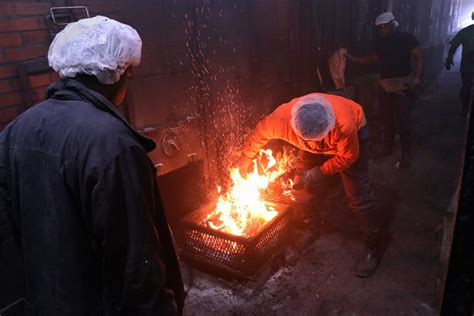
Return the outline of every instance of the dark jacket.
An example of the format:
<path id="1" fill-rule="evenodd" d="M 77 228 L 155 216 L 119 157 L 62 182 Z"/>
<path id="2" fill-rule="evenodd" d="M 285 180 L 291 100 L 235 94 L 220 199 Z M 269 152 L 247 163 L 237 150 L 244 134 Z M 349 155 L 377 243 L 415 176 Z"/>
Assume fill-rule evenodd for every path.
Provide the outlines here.
<path id="1" fill-rule="evenodd" d="M 148 315 L 175 314 L 183 302 L 183 288 L 178 264 L 157 186 L 153 166 L 145 153 L 155 148 L 155 142 L 135 132 L 106 98 L 73 80 L 61 80 L 52 84 L 47 91 L 48 99 L 18 116 L 0 135 L 0 208 L 6 209 L 23 256 L 25 275 L 26 298 L 37 315 Z"/>

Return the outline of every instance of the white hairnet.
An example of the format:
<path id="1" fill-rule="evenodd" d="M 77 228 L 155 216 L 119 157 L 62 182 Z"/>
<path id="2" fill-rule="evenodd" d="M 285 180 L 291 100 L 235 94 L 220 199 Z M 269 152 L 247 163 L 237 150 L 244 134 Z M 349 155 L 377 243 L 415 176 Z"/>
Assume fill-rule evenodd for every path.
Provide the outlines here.
<path id="1" fill-rule="evenodd" d="M 119 81 L 120 77 L 129 66 L 135 66 L 140 63 L 142 42 L 140 37 L 135 29 L 127 25 L 103 16 L 98 16 L 91 18 L 83 19 L 67 25 L 64 30 L 58 33 L 55 37 L 49 48 L 48 57 L 49 65 L 62 77 L 74 77 L 78 74 L 94 75 L 102 84 L 112 84 Z"/>
<path id="2" fill-rule="evenodd" d="M 395 21 L 395 19 L 394 15 L 390 12 L 387 12 L 383 13 L 376 17 L 375 24 L 377 26 L 384 24 L 390 23 L 394 21 Z"/>
<path id="3" fill-rule="evenodd" d="M 335 127 L 335 117 L 333 109 L 328 100 L 322 96 L 312 95 L 308 95 L 300 98 L 293 106 L 291 113 L 291 125 L 296 134 L 300 137 L 306 140 L 321 140 Z"/>

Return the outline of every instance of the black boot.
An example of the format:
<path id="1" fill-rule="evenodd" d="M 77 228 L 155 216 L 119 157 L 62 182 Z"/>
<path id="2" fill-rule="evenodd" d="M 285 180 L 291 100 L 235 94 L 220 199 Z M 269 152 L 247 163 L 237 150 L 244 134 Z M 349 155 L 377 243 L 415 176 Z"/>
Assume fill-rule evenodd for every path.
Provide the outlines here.
<path id="1" fill-rule="evenodd" d="M 402 153 L 401 157 L 400 158 L 395 165 L 395 168 L 398 169 L 410 168 L 411 166 L 411 157 L 410 155 L 406 153 Z"/>
<path id="2" fill-rule="evenodd" d="M 400 134 L 401 156 L 399 160 L 397 162 L 395 166 L 398 169 L 403 168 L 407 168 L 411 167 L 411 133 L 407 132 Z"/>
<path id="3" fill-rule="evenodd" d="M 365 244 L 364 251 L 356 269 L 356 276 L 363 278 L 369 277 L 373 275 L 377 269 L 381 258 L 380 241 L 380 231 L 376 230 L 371 232 L 367 234 Z"/>
<path id="4" fill-rule="evenodd" d="M 356 276 L 363 278 L 365 278 L 369 277 L 373 275 L 377 269 L 380 261 L 380 256 L 378 252 L 374 250 L 366 248 L 364 255 L 361 259 L 357 267 L 356 272 Z"/>

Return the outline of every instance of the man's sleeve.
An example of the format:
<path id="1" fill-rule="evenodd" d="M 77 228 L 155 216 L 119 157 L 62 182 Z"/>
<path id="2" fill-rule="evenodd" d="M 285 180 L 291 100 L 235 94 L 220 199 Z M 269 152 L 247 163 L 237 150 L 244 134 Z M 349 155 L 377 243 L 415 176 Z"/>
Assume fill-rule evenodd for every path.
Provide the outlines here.
<path id="1" fill-rule="evenodd" d="M 254 158 L 257 154 L 260 149 L 267 144 L 270 140 L 275 139 L 280 139 L 284 138 L 285 130 L 286 126 L 285 122 L 282 122 L 278 115 L 273 112 L 260 121 L 255 128 L 247 137 L 244 144 L 243 150 L 243 154 L 250 158 Z"/>
<path id="2" fill-rule="evenodd" d="M 93 190 L 92 199 L 91 216 L 93 224 L 93 237 L 96 243 L 101 260 L 104 292 L 104 299 L 114 310 L 129 315 L 175 315 L 178 311 L 173 290 L 167 287 L 167 272 L 164 265 L 163 248 L 160 239 L 152 219 L 158 203 L 155 192 L 152 167 L 143 149 L 137 146 L 128 148 L 115 157 L 105 169 L 99 173 L 99 179 Z"/>
<path id="3" fill-rule="evenodd" d="M 460 30 L 450 42 L 450 45 L 456 48 L 460 46 L 462 44 L 463 40 L 463 34 L 464 34 L 463 30 Z"/>
<path id="4" fill-rule="evenodd" d="M 336 155 L 324 163 L 320 168 L 322 175 L 332 175 L 347 169 L 358 159 L 359 155 L 359 145 L 358 132 L 354 125 L 352 129 L 345 134 L 341 135 L 341 138 L 337 142 L 337 150 Z"/>
<path id="5" fill-rule="evenodd" d="M 406 44 L 409 51 L 410 51 L 420 46 L 420 44 L 416 37 L 414 35 L 407 33 L 408 35 L 407 34 Z"/>
<path id="6" fill-rule="evenodd" d="M 11 203 L 10 196 L 8 191 L 7 182 L 8 177 L 6 170 L 0 166 L 0 242 L 12 236 L 11 224 L 9 220 L 9 216 L 11 216 Z"/>

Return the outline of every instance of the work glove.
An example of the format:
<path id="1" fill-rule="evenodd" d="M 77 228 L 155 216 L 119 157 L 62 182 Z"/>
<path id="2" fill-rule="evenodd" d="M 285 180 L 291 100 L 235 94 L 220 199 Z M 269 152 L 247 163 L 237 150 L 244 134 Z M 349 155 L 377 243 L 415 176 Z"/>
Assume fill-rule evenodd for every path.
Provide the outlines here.
<path id="1" fill-rule="evenodd" d="M 308 186 L 309 184 L 313 183 L 317 183 L 323 180 L 324 176 L 322 174 L 319 166 L 314 167 L 314 168 L 304 171 L 303 172 L 299 174 L 299 180 L 293 185 L 293 189 L 298 190 L 300 190 Z"/>
<path id="2" fill-rule="evenodd" d="M 451 68 L 451 66 L 454 66 L 453 58 L 448 56 L 446 59 L 445 66 L 446 70 L 448 70 L 448 72 Z"/>
<path id="3" fill-rule="evenodd" d="M 234 167 L 238 168 L 239 170 L 240 175 L 244 178 L 246 178 L 248 171 L 249 167 L 252 165 L 253 159 L 248 157 L 244 154 L 242 154 L 239 158 L 234 165 Z"/>

